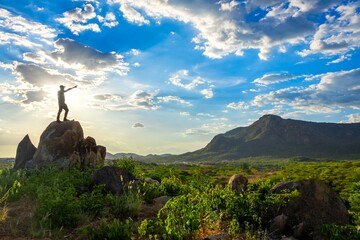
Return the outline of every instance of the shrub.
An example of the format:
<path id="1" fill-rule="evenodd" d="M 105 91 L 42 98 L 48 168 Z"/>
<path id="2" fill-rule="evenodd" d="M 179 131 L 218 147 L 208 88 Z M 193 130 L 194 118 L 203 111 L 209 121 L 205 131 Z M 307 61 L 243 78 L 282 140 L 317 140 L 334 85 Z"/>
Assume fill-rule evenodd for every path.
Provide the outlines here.
<path id="1" fill-rule="evenodd" d="M 107 223 L 105 219 L 103 219 L 100 224 L 101 225 L 97 228 L 87 227 L 84 231 L 90 240 L 106 239 L 109 240 L 120 240 L 118 239 L 126 240 L 131 239 L 132 234 L 135 230 L 133 221 L 131 219 L 127 219 L 125 222 L 122 222 L 118 219 L 114 219 L 112 223 Z"/>
<path id="2" fill-rule="evenodd" d="M 104 185 L 96 185 L 92 190 L 91 192 L 87 193 L 87 192 L 80 195 L 79 199 L 81 206 L 82 211 L 91 213 L 91 215 L 96 216 L 100 214 L 102 212 L 106 205 L 106 201 L 104 201 L 105 197 L 105 190 Z"/>
<path id="3" fill-rule="evenodd" d="M 349 198 L 350 211 L 349 211 L 353 218 L 355 224 L 360 225 L 360 182 L 358 182 L 353 184 L 352 183 L 351 189 L 352 193 Z"/>
<path id="4" fill-rule="evenodd" d="M 334 240 L 350 240 L 348 239 L 356 240 L 360 240 L 360 231 L 356 229 L 356 227 L 349 225 L 342 225 L 344 226 L 336 225 L 323 225 L 321 228 L 321 232 L 323 236 L 324 237 L 328 237 L 325 239 Z"/>
<path id="5" fill-rule="evenodd" d="M 183 192 L 184 188 L 183 184 L 181 181 L 181 180 L 174 176 L 170 176 L 172 177 L 167 177 L 162 180 L 161 183 L 161 187 L 160 185 L 161 190 L 169 195 L 177 195 Z"/>
<path id="6" fill-rule="evenodd" d="M 158 219 L 144 219 L 141 223 L 138 228 L 138 232 L 142 239 L 166 239 L 166 232 L 162 222 L 157 220 Z"/>
<path id="7" fill-rule="evenodd" d="M 136 215 L 139 211 L 142 203 L 142 198 L 136 193 L 132 192 L 128 192 L 123 195 L 119 196 L 116 196 L 109 194 L 106 197 L 106 202 L 108 203 L 109 209 L 110 214 L 117 218 L 124 219 L 131 217 L 135 217 Z"/>
<path id="8" fill-rule="evenodd" d="M 49 229 L 65 227 L 72 227 L 76 225 L 81 211 L 81 206 L 79 202 L 76 198 L 76 193 L 74 187 L 68 187 L 64 189 L 60 186 L 54 186 L 47 187 L 43 186 L 38 189 L 37 194 L 37 206 L 36 210 L 35 215 L 40 222 L 41 226 Z"/>
<path id="9" fill-rule="evenodd" d="M 139 192 L 143 198 L 147 203 L 152 203 L 152 202 L 154 198 L 162 196 L 166 194 L 165 190 L 157 185 L 155 184 L 151 184 L 144 181 L 145 182 L 139 182 L 138 184 Z"/>
<path id="10" fill-rule="evenodd" d="M 140 163 L 132 159 L 132 157 L 128 158 L 126 158 L 115 160 L 111 164 L 120 168 L 125 169 L 132 173 L 133 175 L 137 176 L 141 175 L 141 172 L 139 167 Z"/>

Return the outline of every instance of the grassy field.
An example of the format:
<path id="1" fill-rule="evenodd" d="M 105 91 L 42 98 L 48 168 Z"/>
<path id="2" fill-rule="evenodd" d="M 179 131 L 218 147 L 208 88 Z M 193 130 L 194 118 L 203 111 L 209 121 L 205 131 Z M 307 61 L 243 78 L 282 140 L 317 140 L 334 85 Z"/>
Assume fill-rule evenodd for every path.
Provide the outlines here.
<path id="1" fill-rule="evenodd" d="M 265 158 L 249 158 L 229 162 L 189 164 L 160 164 L 136 162 L 131 159 L 124 159 L 106 163 L 127 169 L 139 178 L 150 178 L 160 181 L 160 186 L 140 182 L 136 192 L 128 192 L 122 196 L 114 196 L 106 192 L 101 185 L 83 193 L 79 189 L 90 184 L 91 175 L 96 169 L 84 171 L 51 169 L 11 171 L 9 165 L 1 165 L 0 176 L 0 238 L 11 239 L 15 237 L 60 239 L 65 237 L 73 239 L 197 239 L 210 234 L 221 233 L 225 228 L 231 238 L 238 239 L 259 239 L 266 238 L 266 226 L 272 211 L 282 204 L 286 200 L 270 198 L 267 193 L 273 186 L 280 182 L 308 179 L 318 179 L 326 182 L 341 196 L 349 210 L 352 225 L 347 227 L 358 237 L 356 227 L 360 225 L 360 161 L 336 161 L 301 158 L 275 159 Z M 227 186 L 228 179 L 234 174 L 240 173 L 247 176 L 250 182 L 249 190 L 240 196 L 233 193 Z M 172 195 L 172 199 L 161 208 L 153 203 L 153 199 L 164 195 Z M 344 231 L 334 226 L 332 232 Z M 285 199 L 292 196 L 284 196 Z"/>

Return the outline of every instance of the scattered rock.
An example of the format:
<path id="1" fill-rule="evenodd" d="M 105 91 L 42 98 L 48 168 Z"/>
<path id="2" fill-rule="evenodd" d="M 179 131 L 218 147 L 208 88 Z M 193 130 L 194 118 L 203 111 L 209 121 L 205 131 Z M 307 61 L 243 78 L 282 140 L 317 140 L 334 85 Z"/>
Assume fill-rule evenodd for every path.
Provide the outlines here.
<path id="1" fill-rule="evenodd" d="M 114 166 L 105 166 L 96 171 L 93 175 L 92 178 L 93 183 L 96 185 L 104 184 L 106 189 L 110 192 L 115 195 L 121 195 L 128 189 L 133 191 L 136 187 L 136 179 L 134 175 L 127 170 Z"/>
<path id="2" fill-rule="evenodd" d="M 349 224 L 349 217 L 347 209 L 345 205 L 337 193 L 333 191 L 330 187 L 323 182 L 311 180 L 294 183 L 292 182 L 280 185 L 274 188 L 271 192 L 274 193 L 280 193 L 284 191 L 290 191 L 295 189 L 299 190 L 300 196 L 296 197 L 284 206 L 280 208 L 279 213 L 288 216 L 287 221 L 292 229 L 292 236 L 302 239 L 321 239 L 320 228 L 322 224 L 333 224 L 342 225 Z"/>
<path id="3" fill-rule="evenodd" d="M 275 234 L 276 235 L 281 234 L 281 235 L 286 233 L 289 227 L 288 224 L 288 218 L 286 215 L 282 214 L 278 216 L 277 216 L 273 219 L 270 222 L 270 224 L 269 229 L 271 234 Z"/>
<path id="4" fill-rule="evenodd" d="M 96 165 L 103 165 L 105 160 L 106 149 L 105 147 L 96 145 L 95 139 L 91 137 L 84 138 L 83 130 L 79 122 L 75 121 L 67 121 L 59 123 L 57 122 L 52 122 L 44 131 L 41 135 L 38 148 L 34 155 L 33 160 L 35 165 L 40 167 L 44 166 L 67 167 L 74 167 L 83 169 L 89 167 L 93 167 Z"/>
<path id="5" fill-rule="evenodd" d="M 36 148 L 32 143 L 28 135 L 26 135 L 18 145 L 16 153 L 14 168 L 16 170 L 20 169 L 25 168 L 26 163 L 32 159 L 36 151 Z"/>
<path id="6" fill-rule="evenodd" d="M 302 239 L 302 238 L 304 234 L 304 223 L 302 222 L 297 225 L 293 227 L 293 237 L 297 238 Z"/>
<path id="7" fill-rule="evenodd" d="M 241 174 L 235 174 L 237 175 L 233 175 L 229 180 L 228 184 L 231 188 L 234 191 L 238 194 L 241 194 L 246 188 L 248 183 L 248 179 L 244 176 Z"/>
<path id="8" fill-rule="evenodd" d="M 168 201 L 171 199 L 171 196 L 162 196 L 158 197 L 154 199 L 153 200 L 154 204 L 156 205 L 160 205 L 164 206 L 167 202 Z"/>
<path id="9" fill-rule="evenodd" d="M 280 194 L 285 192 L 283 191 L 290 192 L 291 192 L 295 190 L 299 190 L 299 184 L 295 182 L 284 182 L 286 183 L 281 183 L 277 185 L 272 189 L 271 189 L 270 193 L 273 194 Z"/>
<path id="10" fill-rule="evenodd" d="M 144 181 L 149 184 L 155 184 L 156 186 L 160 186 L 160 182 L 154 179 L 150 178 L 145 178 Z"/>

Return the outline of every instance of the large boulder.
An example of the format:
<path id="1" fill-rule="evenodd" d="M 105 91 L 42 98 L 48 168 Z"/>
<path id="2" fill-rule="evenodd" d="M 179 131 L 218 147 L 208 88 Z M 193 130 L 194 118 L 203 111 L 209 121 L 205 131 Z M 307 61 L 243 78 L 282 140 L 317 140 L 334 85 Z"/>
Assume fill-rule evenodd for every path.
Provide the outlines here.
<path id="1" fill-rule="evenodd" d="M 279 216 L 274 218 L 273 222 L 276 222 L 281 216 L 286 220 L 286 224 L 280 224 L 281 228 L 275 229 L 274 228 L 277 224 L 270 226 L 272 232 L 279 234 L 289 233 L 300 239 L 322 239 L 320 232 L 321 225 L 326 224 L 347 225 L 350 220 L 346 206 L 337 193 L 332 190 L 328 185 L 321 181 L 312 180 L 308 180 L 295 183 L 291 182 L 281 184 L 272 189 L 271 194 L 281 194 L 283 191 L 287 192 L 295 190 L 299 191 L 300 195 L 296 197 L 284 206 L 280 208 L 278 214 Z M 290 228 L 285 229 L 285 225 Z"/>
<path id="2" fill-rule="evenodd" d="M 136 179 L 134 175 L 127 170 L 114 166 L 106 166 L 99 169 L 93 174 L 92 179 L 94 185 L 105 185 L 105 189 L 115 195 L 120 195 L 124 194 L 127 190 L 134 190 L 136 187 Z"/>
<path id="3" fill-rule="evenodd" d="M 28 135 L 26 135 L 18 145 L 16 153 L 14 168 L 16 170 L 21 169 L 25 167 L 26 163 L 32 159 L 36 151 L 36 148 L 32 143 Z"/>
<path id="4" fill-rule="evenodd" d="M 248 180 L 244 175 L 240 174 L 235 174 L 229 179 L 228 184 L 230 188 L 238 194 L 240 194 L 246 189 L 248 182 Z"/>
<path id="5" fill-rule="evenodd" d="M 106 147 L 96 145 L 95 139 L 91 137 L 84 138 L 83 129 L 78 121 L 66 121 L 64 122 L 53 122 L 45 129 L 40 138 L 38 148 L 34 155 L 33 160 L 35 166 L 41 166 L 70 167 L 83 168 L 92 167 L 96 165 L 103 165 L 105 159 Z"/>

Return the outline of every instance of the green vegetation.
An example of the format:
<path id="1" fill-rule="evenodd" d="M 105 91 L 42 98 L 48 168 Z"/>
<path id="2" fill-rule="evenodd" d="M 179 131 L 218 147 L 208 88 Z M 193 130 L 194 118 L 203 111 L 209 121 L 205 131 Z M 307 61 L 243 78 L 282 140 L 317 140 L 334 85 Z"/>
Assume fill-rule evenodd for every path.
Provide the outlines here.
<path id="1" fill-rule="evenodd" d="M 151 178 L 159 181 L 159 185 L 139 181 L 136 192 L 128 191 L 122 196 L 115 196 L 107 192 L 103 186 L 91 186 L 91 175 L 96 169 L 84 171 L 74 170 L 62 170 L 51 168 L 14 171 L 7 168 L 0 170 L 0 231 L 0 235 L 12 237 L 18 236 L 60 238 L 67 237 L 74 239 L 198 239 L 209 234 L 222 232 L 226 230 L 231 237 L 237 238 L 241 236 L 247 239 L 266 239 L 269 221 L 279 207 L 285 204 L 299 193 L 295 191 L 279 195 L 268 195 L 269 190 L 280 182 L 308 179 L 318 179 L 326 182 L 339 193 L 346 204 L 352 217 L 352 226 L 341 226 L 327 225 L 322 228 L 322 233 L 330 239 L 358 239 L 360 233 L 355 227 L 360 225 L 360 161 L 329 162 L 325 161 L 314 162 L 310 159 L 293 158 L 295 159 L 276 159 L 270 161 L 258 159 L 253 162 L 238 161 L 208 165 L 192 165 L 180 164 L 166 165 L 146 164 L 127 159 L 116 161 L 109 163 L 130 170 L 137 178 Z M 246 175 L 251 182 L 243 194 L 236 195 L 226 184 L 230 176 L 239 173 Z M 166 195 L 173 196 L 158 212 L 152 204 L 154 199 Z M 24 212 L 28 212 L 28 217 L 24 217 Z M 18 229 L 12 231 L 2 229 Z M 344 235 L 348 238 L 339 238 Z M 22 226 L 18 225 L 20 220 Z"/>

